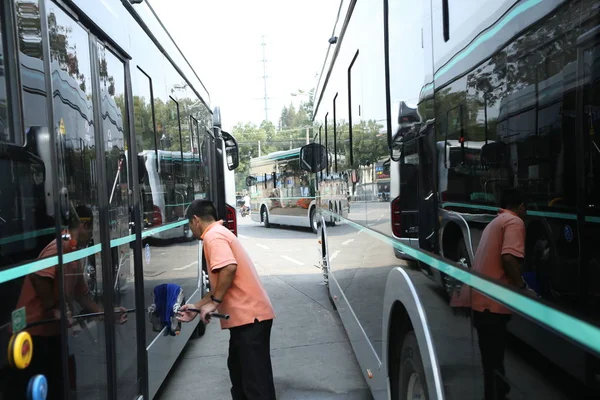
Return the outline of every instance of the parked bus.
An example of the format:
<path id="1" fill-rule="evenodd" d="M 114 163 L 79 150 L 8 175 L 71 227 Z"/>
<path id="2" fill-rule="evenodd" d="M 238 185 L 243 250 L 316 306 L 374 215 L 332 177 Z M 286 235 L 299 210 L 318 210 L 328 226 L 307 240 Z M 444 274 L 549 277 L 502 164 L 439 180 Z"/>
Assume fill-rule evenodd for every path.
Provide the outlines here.
<path id="1" fill-rule="evenodd" d="M 0 165 L 3 175 L 0 191 L 0 399 L 39 398 L 26 391 L 41 390 L 45 378 L 49 394 L 63 398 L 153 399 L 192 334 L 202 335 L 204 323 L 186 324 L 172 332 L 149 318 L 156 288 L 165 282 L 181 286 L 185 301 L 196 301 L 209 289 L 201 247 L 197 242 L 171 241 L 157 244 L 147 239 L 190 237 L 184 211 L 195 198 L 213 199 L 228 228 L 236 232 L 233 170 L 239 162 L 237 142 L 221 128 L 220 110 L 211 113 L 208 93 L 147 2 L 18 0 L 3 3 L 0 13 Z M 44 296 L 37 286 L 42 280 L 61 301 L 52 296 L 37 305 L 30 299 Z M 76 224 L 90 234 L 89 243 L 70 235 Z M 58 251 L 41 256 L 43 250 L 56 239 Z M 123 321 L 123 309 L 127 310 L 127 322 Z"/>
<path id="2" fill-rule="evenodd" d="M 207 194 L 200 189 L 208 183 L 203 181 L 208 178 L 200 157 L 202 153 L 172 151 L 159 150 L 157 151 L 147 150 L 138 154 L 138 162 L 140 177 L 144 228 L 148 229 L 166 223 L 182 221 L 185 217 L 187 208 L 193 200 L 205 198 Z M 184 225 L 179 228 L 153 234 L 152 239 L 174 239 L 181 238 L 192 241 L 193 237 L 188 225 Z"/>
<path id="3" fill-rule="evenodd" d="M 322 171 L 328 148 L 341 148 L 349 161 L 341 171 L 365 170 L 383 146 L 390 155 L 390 203 L 350 203 L 350 213 L 331 235 L 320 218 L 319 239 L 323 272 L 330 298 L 338 310 L 366 380 L 375 399 L 488 399 L 505 398 L 544 399 L 600 398 L 600 332 L 597 315 L 599 170 L 597 85 L 600 68 L 600 2 L 596 0 L 544 1 L 423 1 L 389 0 L 381 2 L 351 1 L 342 2 L 316 92 L 315 125 L 334 132 L 323 144 L 321 136 L 301 150 L 302 165 L 312 172 Z M 498 214 L 500 195 L 507 188 L 519 188 L 527 198 L 525 257 L 520 270 L 530 290 L 518 289 L 470 269 L 484 228 Z M 452 307 L 450 298 L 463 284 L 511 309 L 506 335 L 498 333 L 491 342 L 483 342 L 471 316 Z M 495 350 L 504 368 L 492 369 L 481 356 L 481 349 Z M 318 217 L 331 218 L 330 210 L 320 207 Z M 485 373 L 489 392 L 483 391 Z"/>
<path id="4" fill-rule="evenodd" d="M 336 214 L 347 215 L 347 176 L 333 173 L 320 178 L 322 183 L 319 187 L 319 192 L 315 191 L 315 175 L 305 171 L 300 166 L 300 148 L 274 152 L 267 155 L 250 159 L 250 174 L 246 180 L 251 200 L 251 217 L 253 221 L 263 223 L 267 228 L 274 224 L 305 227 L 311 227 L 316 234 L 317 228 L 315 213 L 317 203 L 325 205 Z M 335 224 L 334 219 L 330 219 L 329 224 Z"/>

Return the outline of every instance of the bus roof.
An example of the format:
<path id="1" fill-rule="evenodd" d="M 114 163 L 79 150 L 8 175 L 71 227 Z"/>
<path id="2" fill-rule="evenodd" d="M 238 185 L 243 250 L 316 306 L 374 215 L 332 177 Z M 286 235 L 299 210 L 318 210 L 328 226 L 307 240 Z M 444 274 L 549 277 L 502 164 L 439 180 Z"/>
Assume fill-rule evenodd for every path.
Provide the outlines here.
<path id="1" fill-rule="evenodd" d="M 295 148 L 295 149 L 280 151 L 273 152 L 263 156 L 254 158 L 251 158 L 251 165 L 255 163 L 259 163 L 267 161 L 278 160 L 288 159 L 295 158 L 299 157 L 300 151 L 301 148 Z"/>

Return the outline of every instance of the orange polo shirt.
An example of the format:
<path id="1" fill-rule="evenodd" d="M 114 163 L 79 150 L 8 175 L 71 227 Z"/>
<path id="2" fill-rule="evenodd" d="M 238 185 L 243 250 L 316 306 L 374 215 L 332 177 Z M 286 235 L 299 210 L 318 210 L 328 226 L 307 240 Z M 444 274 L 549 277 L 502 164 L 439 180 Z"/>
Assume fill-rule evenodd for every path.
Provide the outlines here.
<path id="1" fill-rule="evenodd" d="M 27 323 L 31 323 L 41 321 L 51 321 L 55 318 L 51 309 L 44 309 L 42 300 L 38 295 L 28 274 L 25 278 L 22 290 L 16 308 L 25 307 Z M 73 302 L 79 298 L 86 295 L 89 291 L 87 284 L 83 277 L 83 272 L 79 260 L 63 264 L 64 284 L 64 292 L 67 303 L 72 311 L 73 309 Z M 56 336 L 60 335 L 60 321 L 55 322 L 49 322 L 26 329 L 31 335 L 44 336 Z M 58 266 L 53 266 L 33 273 L 39 276 L 53 280 L 54 298 L 54 308 L 60 308 L 60 299 L 59 286 L 56 280 L 57 276 Z M 58 254 L 57 253 L 57 240 L 55 239 L 46 246 L 39 256 L 40 259 Z M 74 251 L 70 242 L 61 240 L 63 247 L 63 254 Z"/>
<path id="2" fill-rule="evenodd" d="M 509 254 L 519 258 L 524 258 L 525 244 L 525 225 L 522 219 L 512 212 L 504 209 L 500 209 L 497 217 L 492 220 L 486 227 L 483 232 L 482 237 L 476 252 L 473 268 L 472 269 L 488 277 L 506 284 L 510 284 L 510 279 L 503 270 L 501 256 L 505 254 Z M 473 288 L 471 296 L 471 306 L 473 310 L 482 312 L 486 309 L 493 313 L 508 314 L 512 314 L 509 309 L 474 289 Z"/>
<path id="3" fill-rule="evenodd" d="M 211 288 L 216 288 L 218 280 L 218 270 L 231 264 L 236 264 L 237 268 L 231 285 L 224 296 L 218 308 L 219 312 L 230 315 L 229 320 L 221 320 L 221 328 L 226 329 L 253 323 L 255 319 L 261 321 L 275 318 L 274 310 L 251 259 L 236 236 L 224 226 L 222 221 L 217 221 L 209 226 L 203 233 L 201 237 L 203 241 L 203 250 L 208 266 Z"/>

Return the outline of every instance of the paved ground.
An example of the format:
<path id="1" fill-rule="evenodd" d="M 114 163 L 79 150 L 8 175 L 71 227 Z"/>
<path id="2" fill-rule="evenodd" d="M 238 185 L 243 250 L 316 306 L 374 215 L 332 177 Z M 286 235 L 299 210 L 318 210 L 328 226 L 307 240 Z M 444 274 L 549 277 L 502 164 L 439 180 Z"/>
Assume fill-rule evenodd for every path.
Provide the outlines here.
<path id="1" fill-rule="evenodd" d="M 282 400 L 303 399 L 325 400 L 334 399 L 363 400 L 372 399 L 358 366 L 339 317 L 329 303 L 320 272 L 315 266 L 318 258 L 316 236 L 308 230 L 289 228 L 277 228 L 267 229 L 251 221 L 246 217 L 239 222 L 239 236 L 255 262 L 264 284 L 275 308 L 276 318 L 273 328 L 271 345 L 274 376 L 278 399 Z M 156 398 L 163 400 L 209 399 L 214 400 L 231 398 L 229 392 L 230 385 L 226 363 L 229 332 L 219 330 L 218 322 L 212 322 L 203 338 L 190 341 Z"/>

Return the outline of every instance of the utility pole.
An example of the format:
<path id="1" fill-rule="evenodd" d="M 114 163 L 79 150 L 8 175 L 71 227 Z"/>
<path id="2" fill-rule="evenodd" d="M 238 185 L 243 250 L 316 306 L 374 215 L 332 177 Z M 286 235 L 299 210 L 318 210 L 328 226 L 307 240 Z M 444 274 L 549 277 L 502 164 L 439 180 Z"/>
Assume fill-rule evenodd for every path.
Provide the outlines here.
<path id="1" fill-rule="evenodd" d="M 266 64 L 267 62 L 265 54 L 265 48 L 266 44 L 264 40 L 264 34 L 262 37 L 262 56 L 263 70 L 264 92 L 264 103 L 265 117 L 265 121 L 268 121 L 268 104 L 267 87 L 267 83 Z"/>

